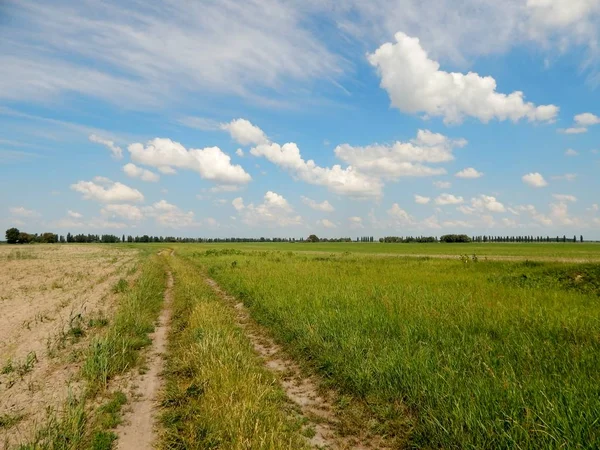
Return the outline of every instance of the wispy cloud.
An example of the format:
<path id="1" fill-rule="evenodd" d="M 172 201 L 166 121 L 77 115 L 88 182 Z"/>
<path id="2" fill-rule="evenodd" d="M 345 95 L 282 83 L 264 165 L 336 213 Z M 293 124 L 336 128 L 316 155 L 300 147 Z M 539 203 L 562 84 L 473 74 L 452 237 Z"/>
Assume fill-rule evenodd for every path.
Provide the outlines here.
<path id="1" fill-rule="evenodd" d="M 255 99 L 263 96 L 260 92 L 282 90 L 285 80 L 294 80 L 300 83 L 317 78 L 326 78 L 339 71 L 340 59 L 331 53 L 305 26 L 306 12 L 292 3 L 273 0 L 238 2 L 231 0 L 198 3 L 170 0 L 155 5 L 112 1 L 97 2 L 85 1 L 72 3 L 65 0 L 52 3 L 12 2 L 4 9 L 11 19 L 3 25 L 0 37 L 6 44 L 0 62 L 3 69 L 0 79 L 0 97 L 12 100 L 50 100 L 64 94 L 81 94 L 136 109 L 186 99 L 186 94 L 192 92 L 224 93 Z"/>

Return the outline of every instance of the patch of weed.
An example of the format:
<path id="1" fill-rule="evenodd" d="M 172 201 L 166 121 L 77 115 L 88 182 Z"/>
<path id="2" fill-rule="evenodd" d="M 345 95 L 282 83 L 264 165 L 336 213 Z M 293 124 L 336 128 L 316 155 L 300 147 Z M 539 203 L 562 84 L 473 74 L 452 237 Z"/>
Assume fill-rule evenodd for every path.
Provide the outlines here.
<path id="1" fill-rule="evenodd" d="M 113 286 L 113 293 L 123 293 L 127 291 L 128 287 L 128 281 L 122 278 Z"/>

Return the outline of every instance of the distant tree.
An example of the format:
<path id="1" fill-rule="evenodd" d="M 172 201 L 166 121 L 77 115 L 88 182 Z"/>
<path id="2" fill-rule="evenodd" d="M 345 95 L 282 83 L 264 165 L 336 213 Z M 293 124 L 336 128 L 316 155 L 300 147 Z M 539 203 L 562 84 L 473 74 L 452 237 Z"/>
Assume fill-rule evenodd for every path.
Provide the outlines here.
<path id="1" fill-rule="evenodd" d="M 319 238 L 314 234 L 312 234 L 307 238 L 307 242 L 319 242 Z"/>
<path id="2" fill-rule="evenodd" d="M 6 235 L 5 233 L 7 243 L 12 244 L 14 244 L 18 242 L 20 232 L 18 229 L 13 227 L 7 230 L 6 231 Z"/>
<path id="3" fill-rule="evenodd" d="M 451 243 L 466 243 L 471 242 L 471 238 L 467 235 L 463 234 L 458 235 L 454 234 L 449 234 L 451 235 L 444 235 L 440 237 L 440 242 Z"/>
<path id="4" fill-rule="evenodd" d="M 26 244 L 30 243 L 34 240 L 34 236 L 30 234 L 24 232 L 20 232 L 18 238 L 18 243 L 22 244 Z"/>
<path id="5" fill-rule="evenodd" d="M 44 243 L 54 243 L 58 242 L 58 237 L 56 234 L 49 232 L 44 232 L 39 238 L 39 242 Z"/>
<path id="6" fill-rule="evenodd" d="M 580 235 L 580 242 L 583 243 L 583 237 L 584 236 Z"/>
<path id="7" fill-rule="evenodd" d="M 566 235 L 563 235 L 563 243 L 566 243 Z"/>

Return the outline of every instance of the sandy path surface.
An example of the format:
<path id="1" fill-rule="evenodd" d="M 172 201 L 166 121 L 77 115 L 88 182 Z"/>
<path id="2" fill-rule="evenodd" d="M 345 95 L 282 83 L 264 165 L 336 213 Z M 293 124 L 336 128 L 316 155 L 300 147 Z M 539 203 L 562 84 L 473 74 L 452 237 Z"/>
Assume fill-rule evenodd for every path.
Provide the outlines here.
<path id="1" fill-rule="evenodd" d="M 290 401 L 297 405 L 308 422 L 307 427 L 314 429 L 314 436 L 309 440 L 312 447 L 319 449 L 386 449 L 385 445 L 378 436 L 366 436 L 363 430 L 357 430 L 357 434 L 353 435 L 340 436 L 337 432 L 337 421 L 334 411 L 335 394 L 331 392 L 324 392 L 318 388 L 319 383 L 315 376 L 305 376 L 298 364 L 285 354 L 282 348 L 270 337 L 269 332 L 254 321 L 245 305 L 226 293 L 212 278 L 206 278 L 207 284 L 228 304 L 235 310 L 237 324 L 241 327 L 268 369 L 277 374 L 282 387 Z"/>
<path id="2" fill-rule="evenodd" d="M 128 382 L 132 389 L 130 396 L 136 399 L 124 416 L 124 422 L 115 430 L 118 436 L 117 449 L 122 450 L 132 450 L 151 449 L 157 441 L 157 432 L 156 428 L 158 395 L 162 385 L 162 380 L 160 376 L 164 366 L 164 354 L 166 350 L 169 324 L 171 319 L 171 309 L 173 278 L 172 273 L 168 271 L 168 282 L 164 297 L 164 306 L 159 318 L 159 322 L 154 332 L 150 335 L 152 343 L 146 363 L 147 370 L 143 375 L 137 374 Z"/>
<path id="3" fill-rule="evenodd" d="M 44 423 L 48 411 L 58 411 L 70 393 L 77 394 L 81 387 L 75 380 L 79 370 L 81 352 L 95 331 L 88 328 L 89 319 L 97 317 L 110 317 L 115 301 L 113 287 L 121 277 L 126 278 L 128 269 L 133 266 L 137 252 L 112 249 L 104 246 L 82 245 L 57 245 L 53 246 L 5 246 L 0 251 L 0 416 L 18 418 L 17 423 L 10 427 L 0 427 L 0 448 L 6 448 L 29 439 L 36 428 Z"/>

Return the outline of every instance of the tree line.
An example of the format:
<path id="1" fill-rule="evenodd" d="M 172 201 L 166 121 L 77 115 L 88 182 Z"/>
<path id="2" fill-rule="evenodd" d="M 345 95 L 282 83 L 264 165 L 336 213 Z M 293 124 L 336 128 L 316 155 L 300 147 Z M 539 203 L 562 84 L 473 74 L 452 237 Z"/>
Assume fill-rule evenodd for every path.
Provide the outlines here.
<path id="1" fill-rule="evenodd" d="M 50 232 L 30 234 L 13 227 L 8 229 L 5 234 L 7 243 L 12 244 L 47 243 L 178 243 L 240 243 L 275 242 L 353 242 L 352 238 L 348 237 L 332 238 L 320 238 L 313 234 L 306 239 L 302 238 L 239 238 L 235 237 L 225 238 L 201 238 L 145 235 L 139 236 L 126 235 L 119 236 L 111 234 L 72 234 L 60 235 Z M 382 243 L 431 243 L 442 242 L 447 243 L 492 242 L 503 243 L 514 242 L 518 243 L 545 242 L 577 242 L 577 235 L 567 239 L 566 235 L 553 237 L 547 236 L 469 236 L 465 234 L 447 234 L 440 237 L 432 236 L 407 236 L 403 237 L 393 236 L 388 236 L 377 239 Z M 375 238 L 371 236 L 356 237 L 355 242 L 375 242 Z M 583 238 L 581 234 L 578 241 L 583 242 Z"/>
<path id="2" fill-rule="evenodd" d="M 427 243 L 434 242 L 457 243 L 468 243 L 472 242 L 483 243 L 491 242 L 498 243 L 521 243 L 564 242 L 577 242 L 577 235 L 567 239 L 566 235 L 553 237 L 547 236 L 490 236 L 486 235 L 480 236 L 469 236 L 465 234 L 448 234 L 443 235 L 439 238 L 431 236 L 427 237 L 422 236 L 416 237 L 409 236 L 403 237 L 390 236 L 378 239 L 382 243 Z M 583 242 L 584 238 L 580 234 L 578 242 Z"/>

